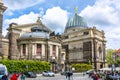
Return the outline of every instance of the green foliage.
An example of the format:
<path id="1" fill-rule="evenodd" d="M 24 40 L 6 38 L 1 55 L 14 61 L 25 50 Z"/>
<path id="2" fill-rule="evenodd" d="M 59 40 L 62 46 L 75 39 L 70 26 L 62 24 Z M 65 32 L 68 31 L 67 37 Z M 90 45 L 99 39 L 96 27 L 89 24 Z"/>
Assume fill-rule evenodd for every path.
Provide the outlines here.
<path id="1" fill-rule="evenodd" d="M 41 72 L 45 70 L 50 70 L 50 63 L 49 62 L 45 62 L 36 60 L 2 60 L 1 63 L 7 66 L 8 70 L 10 73 L 17 72 L 23 72 L 30 71 L 37 72 Z"/>
<path id="2" fill-rule="evenodd" d="M 117 59 L 117 64 L 120 64 L 120 57 L 118 58 Z"/>
<path id="3" fill-rule="evenodd" d="M 107 51 L 106 58 L 108 64 L 114 64 L 115 62 L 113 58 L 113 53 L 116 51 L 112 49 L 108 49 Z"/>
<path id="4" fill-rule="evenodd" d="M 72 67 L 74 67 L 76 72 L 81 72 L 86 71 L 90 69 L 92 69 L 92 65 L 88 64 L 72 64 Z"/>

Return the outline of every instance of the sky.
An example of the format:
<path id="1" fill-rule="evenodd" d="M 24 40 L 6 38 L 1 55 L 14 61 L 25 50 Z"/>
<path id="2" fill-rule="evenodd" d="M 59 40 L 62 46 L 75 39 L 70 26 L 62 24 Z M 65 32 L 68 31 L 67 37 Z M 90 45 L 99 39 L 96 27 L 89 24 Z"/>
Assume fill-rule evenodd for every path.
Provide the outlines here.
<path id="1" fill-rule="evenodd" d="M 107 41 L 106 44 L 106 48 L 109 49 L 116 49 L 120 48 L 120 4 L 120 0 L 3 0 L 4 5 L 8 8 L 7 9 L 4 13 L 3 18 L 3 35 L 6 35 L 7 31 L 6 29 L 8 28 L 10 23 L 24 24 L 31 23 L 35 23 L 39 15 L 39 18 L 40 16 L 42 22 L 49 28 L 57 33 L 63 33 L 68 19 L 73 16 L 74 16 L 74 9 L 77 5 L 78 9 L 78 14 L 83 17 L 86 21 L 88 25 L 88 27 L 92 27 L 94 26 L 101 31 L 102 29 L 105 33 L 105 36 Z"/>

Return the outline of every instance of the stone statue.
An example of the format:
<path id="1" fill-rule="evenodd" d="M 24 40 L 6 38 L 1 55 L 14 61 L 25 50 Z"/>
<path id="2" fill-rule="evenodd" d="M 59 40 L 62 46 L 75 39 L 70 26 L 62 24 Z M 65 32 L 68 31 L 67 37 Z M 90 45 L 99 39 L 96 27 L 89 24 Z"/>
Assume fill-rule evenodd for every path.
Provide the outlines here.
<path id="1" fill-rule="evenodd" d="M 2 3 L 2 0 L 0 0 L 0 3 Z"/>
<path id="2" fill-rule="evenodd" d="M 74 8 L 76 14 L 77 12 L 78 14 L 78 7 L 77 6 Z"/>

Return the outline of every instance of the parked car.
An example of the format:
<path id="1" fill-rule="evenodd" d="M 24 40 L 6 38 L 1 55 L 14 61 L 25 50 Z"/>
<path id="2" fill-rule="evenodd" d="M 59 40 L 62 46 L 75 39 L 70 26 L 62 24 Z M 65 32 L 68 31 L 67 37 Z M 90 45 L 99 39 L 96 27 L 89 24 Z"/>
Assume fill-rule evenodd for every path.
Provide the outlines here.
<path id="1" fill-rule="evenodd" d="M 46 71 L 42 72 L 42 75 L 45 76 L 54 77 L 55 75 L 55 73 L 51 71 Z"/>
<path id="2" fill-rule="evenodd" d="M 95 71 L 91 69 L 91 70 L 86 71 L 86 74 L 91 74 Z"/>
<path id="3" fill-rule="evenodd" d="M 1 80 L 2 76 L 7 75 L 8 77 L 8 71 L 6 65 L 0 64 L 0 78 Z"/>
<path id="4" fill-rule="evenodd" d="M 32 78 L 36 78 L 37 77 L 36 73 L 32 72 L 26 72 L 23 74 L 27 77 Z"/>
<path id="5" fill-rule="evenodd" d="M 66 74 L 70 71 L 64 71 L 59 74 L 63 75 L 68 75 Z"/>

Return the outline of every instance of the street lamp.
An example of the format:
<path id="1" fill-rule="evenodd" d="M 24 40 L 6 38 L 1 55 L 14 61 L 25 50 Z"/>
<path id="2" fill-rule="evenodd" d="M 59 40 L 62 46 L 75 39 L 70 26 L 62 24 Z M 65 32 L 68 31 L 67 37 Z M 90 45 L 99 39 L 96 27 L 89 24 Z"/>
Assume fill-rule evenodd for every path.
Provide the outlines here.
<path id="1" fill-rule="evenodd" d="M 26 63 L 26 67 L 28 73 L 28 65 Z"/>

